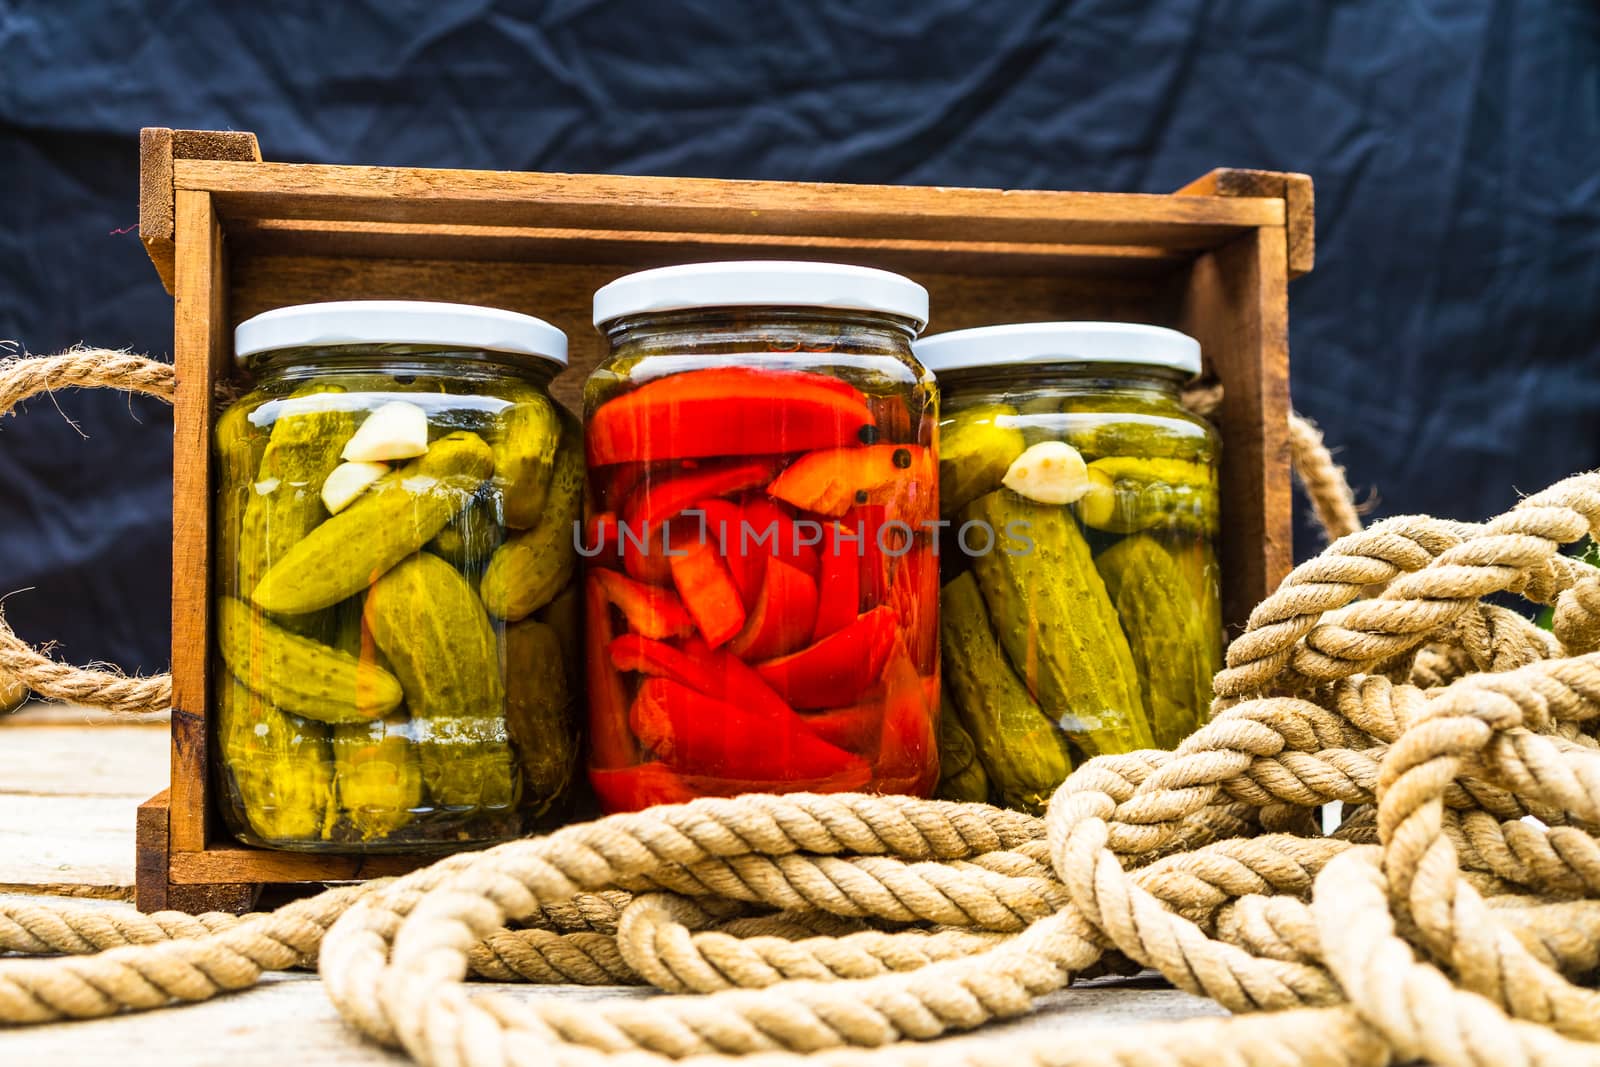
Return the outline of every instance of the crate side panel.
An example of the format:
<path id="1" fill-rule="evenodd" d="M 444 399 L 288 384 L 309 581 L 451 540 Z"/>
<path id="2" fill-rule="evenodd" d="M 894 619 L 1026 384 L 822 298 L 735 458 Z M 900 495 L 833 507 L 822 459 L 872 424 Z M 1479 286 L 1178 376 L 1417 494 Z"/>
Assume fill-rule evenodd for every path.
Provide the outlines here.
<path id="1" fill-rule="evenodd" d="M 1269 228 L 1253 233 L 1197 260 L 1190 274 L 1179 326 L 1200 341 L 1207 365 L 1224 387 L 1224 400 L 1218 416 L 1223 438 L 1221 562 L 1224 580 L 1224 618 L 1233 633 L 1242 627 L 1251 608 L 1275 588 L 1292 566 L 1292 500 L 1288 459 L 1289 388 L 1286 247 L 1282 231 Z"/>
<path id="2" fill-rule="evenodd" d="M 174 411 L 172 662 L 173 688 L 173 740 L 170 803 L 170 844 L 173 851 L 191 851 L 204 847 L 208 807 L 205 714 L 208 701 L 210 589 L 211 428 L 213 387 L 222 375 L 231 347 L 227 308 L 229 271 L 221 233 L 207 193 L 180 192 L 176 197 L 175 256 L 175 326 L 174 347 L 177 383 Z"/>

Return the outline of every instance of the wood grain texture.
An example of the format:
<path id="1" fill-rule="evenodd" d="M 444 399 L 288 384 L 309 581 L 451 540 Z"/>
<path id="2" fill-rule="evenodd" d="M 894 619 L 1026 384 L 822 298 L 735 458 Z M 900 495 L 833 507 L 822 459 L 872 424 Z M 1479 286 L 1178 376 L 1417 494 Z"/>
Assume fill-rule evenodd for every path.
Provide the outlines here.
<path id="1" fill-rule="evenodd" d="M 1292 501 L 1288 455 L 1289 378 L 1286 248 L 1279 230 L 1268 228 L 1252 233 L 1198 259 L 1190 275 L 1180 327 L 1199 340 L 1209 370 L 1222 382 L 1226 396 L 1218 415 L 1223 440 L 1221 565 L 1224 578 L 1223 614 L 1231 633 L 1239 631 L 1253 606 L 1273 590 L 1293 566 Z"/>
<path id="2" fill-rule="evenodd" d="M 211 192 L 225 220 L 298 219 L 376 223 L 559 228 L 933 240 L 1208 248 L 1247 228 L 1284 225 L 1282 198 L 1105 193 L 744 181 L 673 178 L 174 160 L 176 188 Z"/>
<path id="3" fill-rule="evenodd" d="M 118 1067 L 185 1067 L 223 1063 L 236 1067 L 280 1067 L 285 1064 L 337 1065 L 341 1067 L 395 1067 L 412 1062 L 401 1053 L 364 1041 L 339 1015 L 313 975 L 295 972 L 265 976 L 262 985 L 241 993 L 169 1011 L 128 1015 L 101 1020 L 23 1028 L 5 1036 L 9 1062 L 21 1064 L 96 1064 L 107 1049 L 115 1049 Z M 1138 979 L 1080 985 L 1044 996 L 1031 1014 L 928 1045 L 958 1047 L 1017 1033 L 1056 1032 L 1066 1041 L 1087 1027 L 1137 1027 L 1159 1022 L 1226 1014 L 1214 1002 Z M 529 1001 L 593 1002 L 650 996 L 650 991 L 626 987 L 537 986 L 474 982 L 470 991 Z"/>
<path id="4" fill-rule="evenodd" d="M 59 886 L 74 886 L 93 891 L 94 895 L 127 898 L 135 880 L 135 855 L 129 840 L 139 802 L 136 797 L 11 794 L 0 794 L 0 887 L 11 889 L 28 886 L 45 892 Z"/>
<path id="5" fill-rule="evenodd" d="M 592 295 L 600 286 L 647 263 L 523 263 L 238 254 L 230 240 L 231 275 L 230 318 L 233 325 L 265 310 L 316 300 L 363 299 L 427 299 L 468 302 L 532 314 L 554 323 L 568 334 L 570 368 L 557 379 L 553 392 L 575 413 L 581 406 L 582 382 L 605 354 L 605 340 L 592 324 Z M 929 332 L 1012 321 L 1037 321 L 1056 318 L 1106 318 L 1176 325 L 1188 263 L 1169 264 L 1163 273 L 1136 276 L 1008 275 L 950 272 L 941 257 L 925 261 L 940 269 L 911 271 L 912 276 L 929 288 L 934 313 Z M 882 265 L 865 256 L 857 262 Z"/>
<path id="6" fill-rule="evenodd" d="M 438 858 L 440 854 L 359 856 L 265 850 L 227 844 L 214 844 L 203 852 L 173 852 L 170 858 L 170 882 L 174 885 L 200 885 L 219 882 L 293 883 L 360 880 L 408 873 Z"/>
<path id="7" fill-rule="evenodd" d="M 164 721 L 140 725 L 109 724 L 96 726 L 44 725 L 5 722 L 0 728 L 0 796 L 11 794 L 98 796 L 143 798 L 167 782 L 168 736 Z"/>
<path id="8" fill-rule="evenodd" d="M 147 913 L 169 909 L 169 807 L 168 790 L 164 789 L 138 806 L 135 827 L 135 866 L 134 901 L 139 911 Z"/>
<path id="9" fill-rule="evenodd" d="M 172 642 L 173 705 L 170 844 L 174 850 L 195 851 L 205 846 L 207 825 L 205 715 L 208 699 L 210 588 L 211 425 L 213 388 L 232 349 L 227 319 L 228 272 L 222 234 L 207 194 L 179 191 L 176 201 L 176 281 L 174 349 L 176 377 L 174 412 Z"/>
<path id="10" fill-rule="evenodd" d="M 1292 279 L 1310 272 L 1315 266 L 1315 227 L 1314 188 L 1312 178 L 1307 174 L 1234 168 L 1218 168 L 1178 190 L 1179 195 L 1246 197 L 1280 197 L 1286 206 L 1284 221 L 1288 277 Z"/>
<path id="11" fill-rule="evenodd" d="M 140 184 L 139 223 L 140 237 L 167 291 L 175 293 L 175 259 L 174 236 L 176 214 L 173 166 L 175 159 L 203 159 L 259 162 L 261 157 L 255 134 L 242 132 L 174 130 L 167 128 L 145 128 L 140 131 Z"/>

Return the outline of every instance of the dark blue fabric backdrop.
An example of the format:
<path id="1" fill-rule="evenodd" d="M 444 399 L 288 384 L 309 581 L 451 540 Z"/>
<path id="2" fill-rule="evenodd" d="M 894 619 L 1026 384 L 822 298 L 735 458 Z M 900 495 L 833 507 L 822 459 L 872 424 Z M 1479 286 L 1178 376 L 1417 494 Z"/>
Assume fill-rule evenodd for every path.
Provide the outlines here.
<path id="1" fill-rule="evenodd" d="M 713 2 L 451 2 L 107 3 L 0 0 L 0 334 L 40 354 L 79 340 L 169 355 L 172 309 L 137 241 L 137 133 L 141 125 L 255 131 L 270 159 L 762 178 L 1168 191 L 1219 164 L 1306 171 L 1317 179 L 1318 268 L 1291 289 L 1295 404 L 1322 422 L 1360 486 L 1378 489 L 1380 514 L 1406 510 L 1479 518 L 1563 473 L 1600 463 L 1600 8 L 1593 0 L 1106 0 Z M 0 428 L 0 588 L 7 615 L 26 637 L 62 639 L 64 654 L 154 671 L 167 663 L 170 420 L 163 406 L 109 395 L 60 397 L 59 408 L 81 421 L 86 441 L 44 401 Z"/>

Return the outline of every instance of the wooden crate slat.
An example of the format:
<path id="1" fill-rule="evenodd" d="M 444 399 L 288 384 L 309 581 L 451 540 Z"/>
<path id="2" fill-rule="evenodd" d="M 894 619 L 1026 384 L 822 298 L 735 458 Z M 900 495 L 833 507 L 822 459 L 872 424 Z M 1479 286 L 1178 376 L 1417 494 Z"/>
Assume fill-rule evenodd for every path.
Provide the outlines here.
<path id="1" fill-rule="evenodd" d="M 634 267 L 612 263 L 536 263 L 238 255 L 231 260 L 230 325 L 275 307 L 320 300 L 359 299 L 429 299 L 467 302 L 529 313 L 546 319 L 568 332 L 571 367 L 557 379 L 553 392 L 575 412 L 580 406 L 582 381 L 604 355 L 604 340 L 591 324 L 593 291 Z M 1178 325 L 1185 273 L 1168 270 L 1155 276 L 1073 275 L 1047 272 L 1015 275 L 917 270 L 916 277 L 929 289 L 933 311 L 931 329 L 937 331 L 1020 320 L 1050 318 L 1108 318 Z M 862 257 L 859 263 L 886 265 L 876 257 Z M 946 268 L 943 257 L 925 261 Z"/>
<path id="2" fill-rule="evenodd" d="M 176 188 L 212 192 L 220 214 L 227 219 L 285 219 L 678 231 L 1086 244 L 1135 244 L 1177 248 L 1209 248 L 1239 230 L 1284 224 L 1284 201 L 1270 198 L 843 185 L 689 179 L 176 160 L 173 165 Z"/>
<path id="3" fill-rule="evenodd" d="M 170 839 L 173 849 L 202 849 L 206 836 L 206 746 L 204 714 L 208 701 L 210 588 L 211 425 L 213 388 L 231 354 L 231 335 L 227 324 L 228 274 L 222 235 L 208 194 L 181 190 L 176 196 L 176 289 L 174 351 L 177 377 L 174 414 L 172 645 L 173 731 Z"/>
<path id="4" fill-rule="evenodd" d="M 1217 415 L 1223 438 L 1221 492 L 1222 504 L 1220 557 L 1224 582 L 1223 613 L 1232 633 L 1239 631 L 1254 604 L 1275 588 L 1292 567 L 1292 494 L 1288 461 L 1289 372 L 1288 364 L 1286 246 L 1279 232 L 1261 229 L 1199 259 L 1191 275 L 1180 328 L 1199 340 L 1208 367 L 1223 383 L 1226 398 Z"/>
<path id="5" fill-rule="evenodd" d="M 1218 168 L 1179 189 L 1178 195 L 1250 197 L 1279 197 L 1285 204 L 1286 259 L 1288 275 L 1292 280 L 1314 269 L 1315 249 L 1314 188 L 1311 177 L 1305 174 L 1236 168 Z"/>
<path id="6" fill-rule="evenodd" d="M 175 293 L 175 261 L 174 234 L 176 214 L 173 163 L 179 159 L 211 159 L 258 162 L 262 159 L 255 134 L 226 131 L 201 131 L 146 128 L 140 134 L 140 180 L 139 229 L 141 239 L 168 293 Z"/>
<path id="7" fill-rule="evenodd" d="M 228 225 L 230 247 L 247 254 L 527 262 L 624 263 L 630 268 L 718 259 L 831 258 L 875 265 L 891 270 L 918 271 L 934 258 L 946 272 L 1017 274 L 1064 272 L 1086 275 L 1154 275 L 1191 260 L 1197 251 L 1154 246 L 1065 244 L 792 235 L 762 235 L 673 231 L 620 231 L 589 229 L 316 220 L 240 219 Z"/>
<path id="8" fill-rule="evenodd" d="M 170 881 L 173 886 L 239 882 L 281 883 L 360 880 L 407 873 L 439 858 L 439 854 L 358 856 L 252 849 L 236 845 L 220 844 L 199 852 L 172 852 L 170 860 Z"/>

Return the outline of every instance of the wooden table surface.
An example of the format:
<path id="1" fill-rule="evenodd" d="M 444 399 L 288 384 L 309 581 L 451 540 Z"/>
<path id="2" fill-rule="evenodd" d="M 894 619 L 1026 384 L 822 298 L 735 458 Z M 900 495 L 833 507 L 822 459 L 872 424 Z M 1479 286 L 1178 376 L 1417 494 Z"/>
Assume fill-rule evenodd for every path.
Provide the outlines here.
<path id="1" fill-rule="evenodd" d="M 39 894 L 77 898 L 88 907 L 132 907 L 134 862 L 134 820 L 136 806 L 166 785 L 168 773 L 168 725 L 164 715 L 133 722 L 82 709 L 34 704 L 0 719 L 0 895 Z M 273 974 L 257 988 L 204 1003 L 102 1020 L 0 1031 L 0 1065 L 171 1067 L 225 1063 L 233 1067 L 261 1067 L 403 1063 L 406 1057 L 368 1044 L 342 1022 L 311 973 Z M 1008 1030 L 1045 1028 L 1067 1031 L 1091 1025 L 1134 1025 L 1155 1021 L 1224 1014 L 1214 1003 L 1173 990 L 1153 978 L 1087 984 L 1048 996 L 1033 1015 L 949 1041 L 971 1041 Z M 489 988 L 528 998 L 592 999 L 651 995 L 635 988 L 484 984 Z"/>

